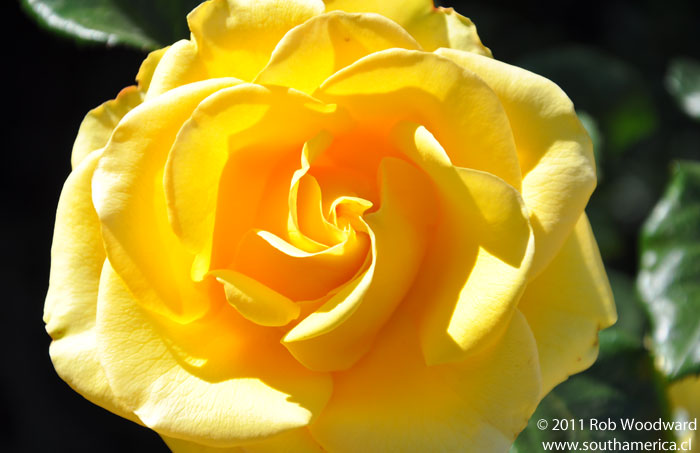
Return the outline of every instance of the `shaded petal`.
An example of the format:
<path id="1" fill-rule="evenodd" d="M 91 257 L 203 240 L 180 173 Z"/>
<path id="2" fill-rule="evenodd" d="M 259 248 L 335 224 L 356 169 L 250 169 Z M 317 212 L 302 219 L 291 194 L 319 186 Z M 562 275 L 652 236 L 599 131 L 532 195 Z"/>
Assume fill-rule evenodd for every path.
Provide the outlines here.
<path id="1" fill-rule="evenodd" d="M 227 270 L 212 271 L 211 275 L 215 276 L 224 286 L 227 301 L 245 318 L 260 325 L 267 326 L 284 326 L 299 316 L 300 307 L 282 294 L 276 292 L 258 281 L 238 272 Z"/>
<path id="2" fill-rule="evenodd" d="M 322 306 L 292 329 L 283 339 L 283 344 L 308 368 L 322 370 L 346 369 L 354 364 L 370 347 L 376 334 L 392 314 L 408 290 L 420 266 L 426 244 L 427 230 L 434 221 L 432 187 L 421 172 L 406 162 L 395 158 L 386 158 L 380 166 L 382 194 L 380 210 L 364 216 L 372 246 L 371 264 L 364 273 L 342 288 Z"/>
<path id="3" fill-rule="evenodd" d="M 91 181 L 94 170 L 101 155 L 99 151 L 88 155 L 69 176 L 63 188 L 57 210 L 51 257 L 51 268 L 48 292 L 44 309 L 44 320 L 48 332 L 53 339 L 49 352 L 56 371 L 70 386 L 89 400 L 123 417 L 138 422 L 138 418 L 121 404 L 110 388 L 96 350 L 95 325 L 99 280 L 105 256 L 100 233 L 100 223 L 92 204 L 91 191 Z"/>
<path id="4" fill-rule="evenodd" d="M 417 17 L 404 26 L 416 39 L 426 51 L 433 51 L 441 47 L 457 49 L 491 57 L 491 51 L 483 45 L 479 37 L 475 26 L 471 20 L 455 12 L 453 8 L 438 7 L 425 14 Z"/>
<path id="5" fill-rule="evenodd" d="M 192 257 L 181 245 L 168 224 L 162 181 L 163 170 L 169 150 L 181 126 L 200 102 L 210 94 L 237 82 L 232 79 L 217 79 L 188 85 L 172 91 L 169 96 L 163 96 L 143 104 L 124 117 L 115 130 L 100 160 L 93 179 L 93 201 L 101 222 L 103 239 L 109 260 L 140 302 L 151 309 L 184 322 L 197 318 L 209 309 L 208 297 L 204 292 L 205 288 L 193 285 L 189 275 Z"/>
<path id="6" fill-rule="evenodd" d="M 287 31 L 324 11 L 323 1 L 317 0 L 214 0 L 201 4 L 188 15 L 188 24 L 198 48 L 199 55 L 210 77 L 236 77 L 250 82 L 267 63 L 274 48 Z"/>
<path id="7" fill-rule="evenodd" d="M 501 101 L 510 121 L 523 176 L 522 195 L 530 211 L 537 244 L 533 275 L 542 270 L 555 255 L 573 228 L 584 208 L 596 184 L 595 166 L 591 141 L 576 115 L 571 101 L 559 87 L 549 80 L 525 70 L 502 62 L 470 53 L 441 48 L 437 53 L 451 59 L 467 69 L 475 72 L 488 83 Z"/>
<path id="8" fill-rule="evenodd" d="M 501 178 L 516 188 L 520 189 L 520 169 L 510 128 L 509 119 L 494 92 L 476 74 L 465 70 L 448 60 L 430 53 L 395 49 L 375 53 L 356 62 L 328 78 L 315 94 L 319 99 L 345 106 L 357 121 L 372 125 L 384 123 L 384 127 L 391 127 L 400 120 L 412 121 L 426 127 L 436 137 L 447 153 L 453 165 L 489 172 Z"/>
<path id="9" fill-rule="evenodd" d="M 310 94 L 317 89 L 326 78 L 362 57 L 378 51 L 393 48 L 417 49 L 421 48 L 408 33 L 393 22 L 377 14 L 349 14 L 342 12 L 335 12 L 315 17 L 289 31 L 277 45 L 268 64 L 256 78 L 255 83 L 288 86 Z"/>
<path id="10" fill-rule="evenodd" d="M 297 171 L 292 181 L 293 185 L 290 191 L 290 226 L 289 231 L 291 242 L 308 251 L 320 251 L 326 246 L 331 246 L 342 241 L 346 234 L 324 216 L 322 194 L 318 181 L 312 175 L 305 175 L 308 167 Z"/>
<path id="11" fill-rule="evenodd" d="M 107 262 L 102 272 L 98 301 L 97 322 L 98 350 L 111 387 L 119 398 L 149 427 L 166 436 L 181 438 L 211 446 L 226 447 L 261 439 L 296 428 L 306 426 L 325 404 L 331 393 L 332 382 L 328 376 L 311 372 L 295 361 L 279 343 L 279 332 L 275 329 L 258 327 L 239 316 L 235 310 L 223 303 L 219 310 L 186 325 L 171 322 L 145 311 L 133 298 L 119 277 Z"/>
<path id="12" fill-rule="evenodd" d="M 196 258 L 192 271 L 194 280 L 201 280 L 210 269 L 211 262 L 215 268 L 227 267 L 232 259 L 235 248 L 242 235 L 254 227 L 264 227 L 254 223 L 259 215 L 270 212 L 281 218 L 282 229 L 286 230 L 289 185 L 283 186 L 285 165 L 299 166 L 299 156 L 302 144 L 323 129 L 334 129 L 341 120 L 334 107 L 323 104 L 302 93 L 277 87 L 271 88 L 250 84 L 241 85 L 221 91 L 200 104 L 182 128 L 172 148 L 165 170 L 165 184 L 169 218 L 173 230 Z M 278 201 L 285 206 L 267 206 L 260 208 L 271 185 L 284 192 Z M 294 175 L 291 169 L 287 177 Z"/>
<path id="13" fill-rule="evenodd" d="M 415 330 L 415 320 L 408 315 L 393 319 L 378 338 L 374 348 L 351 369 L 334 374 L 333 396 L 322 413 L 310 428 L 315 439 L 330 452 L 442 451 L 507 452 L 519 431 L 523 429 L 539 401 L 540 379 L 535 342 L 523 316 L 517 310 L 500 340 L 487 349 L 463 362 L 437 366 L 426 366 Z"/>
<path id="14" fill-rule="evenodd" d="M 437 141 L 425 128 L 409 123 L 401 123 L 392 131 L 397 147 L 425 171 L 436 184 L 440 211 L 440 218 L 426 257 L 408 300 L 430 301 L 429 305 L 422 302 L 424 313 L 420 326 L 421 341 L 427 364 L 460 361 L 500 338 L 528 281 L 529 268 L 534 250 L 534 240 L 522 199 L 514 188 L 493 175 L 470 169 L 453 167 Z"/>
<path id="15" fill-rule="evenodd" d="M 571 375 L 586 369 L 594 362 L 598 352 L 598 331 L 613 324 L 617 318 L 612 294 L 599 252 L 586 215 L 582 214 L 571 234 L 550 264 L 528 286 L 520 301 L 519 307 L 527 319 L 536 338 L 542 372 L 543 395 Z"/>
<path id="16" fill-rule="evenodd" d="M 348 281 L 358 272 L 365 261 L 369 250 L 369 239 L 367 234 L 350 231 L 345 240 L 333 246 L 314 253 L 309 253 L 297 248 L 268 232 L 252 230 L 240 240 L 232 265 L 233 269 L 247 275 L 278 292 L 294 300 L 313 300 L 323 297 L 339 286 Z"/>

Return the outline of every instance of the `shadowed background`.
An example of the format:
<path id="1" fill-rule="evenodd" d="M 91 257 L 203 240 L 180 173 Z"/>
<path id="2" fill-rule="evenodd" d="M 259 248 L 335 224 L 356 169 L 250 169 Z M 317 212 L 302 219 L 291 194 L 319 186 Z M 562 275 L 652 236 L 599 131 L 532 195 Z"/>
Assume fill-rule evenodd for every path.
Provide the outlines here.
<path id="1" fill-rule="evenodd" d="M 89 403 L 70 389 L 55 373 L 48 356 L 49 339 L 41 318 L 48 281 L 49 256 L 55 211 L 61 187 L 70 170 L 70 151 L 81 120 L 88 110 L 111 98 L 132 82 L 145 53 L 129 48 L 79 44 L 41 29 L 21 11 L 17 2 L 8 2 L 5 18 L 4 98 L 5 117 L 3 121 L 4 151 L 0 232 L 5 319 L 1 342 L 3 363 L 0 372 L 0 410 L 2 414 L 0 450 L 11 452 L 83 452 L 168 451 L 157 435 Z M 608 268 L 630 277 L 636 273 L 638 231 L 668 179 L 671 158 L 700 158 L 700 127 L 679 110 L 663 85 L 669 62 L 680 55 L 700 60 L 700 3 L 692 1 L 656 0 L 652 1 L 562 2 L 541 3 L 496 1 L 445 3 L 475 21 L 482 39 L 498 59 L 534 70 L 560 84 L 574 101 L 578 110 L 587 113 L 600 134 L 598 141 L 600 184 L 588 210 Z"/>

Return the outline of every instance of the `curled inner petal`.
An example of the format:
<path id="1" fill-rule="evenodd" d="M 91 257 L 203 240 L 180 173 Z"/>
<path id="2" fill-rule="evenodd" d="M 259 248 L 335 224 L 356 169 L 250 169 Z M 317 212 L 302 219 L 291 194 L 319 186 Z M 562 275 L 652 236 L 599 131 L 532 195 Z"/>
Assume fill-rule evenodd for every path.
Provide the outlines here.
<path id="1" fill-rule="evenodd" d="M 368 252 L 369 242 L 367 234 L 350 230 L 345 240 L 320 252 L 309 253 L 297 248 L 271 233 L 258 230 L 247 233 L 241 241 L 232 264 L 233 269 L 247 275 L 294 300 L 312 300 L 324 296 L 341 284 L 351 279 L 363 263 Z"/>
<path id="2" fill-rule="evenodd" d="M 388 157 L 383 160 L 379 168 L 381 193 L 379 210 L 366 214 L 360 219 L 371 240 L 371 260 L 367 269 L 351 282 L 344 286 L 317 310 L 298 323 L 284 338 L 284 343 L 294 356 L 309 368 L 320 370 L 344 369 L 355 363 L 370 347 L 376 334 L 401 302 L 411 285 L 420 266 L 430 233 L 430 227 L 436 222 L 432 187 L 420 170 L 400 159 Z M 355 198 L 343 198 L 335 204 L 336 215 L 347 215 L 341 211 L 361 212 L 369 206 Z"/>

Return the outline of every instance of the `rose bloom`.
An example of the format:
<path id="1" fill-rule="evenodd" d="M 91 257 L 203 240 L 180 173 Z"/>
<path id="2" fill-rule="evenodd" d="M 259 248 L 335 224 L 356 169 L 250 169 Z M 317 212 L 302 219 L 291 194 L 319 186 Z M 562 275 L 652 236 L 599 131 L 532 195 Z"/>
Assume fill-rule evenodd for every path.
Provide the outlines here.
<path id="1" fill-rule="evenodd" d="M 132 87 L 88 113 L 79 130 L 72 154 L 72 170 L 60 197 L 53 243 L 51 275 L 44 318 L 53 341 L 49 351 L 58 374 L 90 401 L 156 431 L 175 452 L 354 452 L 506 452 L 544 395 L 558 383 L 591 365 L 597 354 L 597 332 L 616 320 L 611 292 L 584 209 L 597 181 L 591 143 L 566 95 L 550 80 L 493 59 L 469 19 L 427 1 L 211 0 L 188 15 L 191 37 L 148 55 Z"/>

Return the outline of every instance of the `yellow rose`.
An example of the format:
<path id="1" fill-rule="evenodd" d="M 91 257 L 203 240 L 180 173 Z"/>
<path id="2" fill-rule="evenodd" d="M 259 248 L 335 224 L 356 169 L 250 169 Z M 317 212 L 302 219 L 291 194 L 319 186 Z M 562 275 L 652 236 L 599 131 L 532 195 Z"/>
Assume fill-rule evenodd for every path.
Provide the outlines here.
<path id="1" fill-rule="evenodd" d="M 673 421 L 688 422 L 693 424 L 685 425 L 686 429 L 677 430 L 672 433 L 676 436 L 678 449 L 690 447 L 699 440 L 696 435 L 697 426 L 697 422 L 700 417 L 700 376 L 694 375 L 689 375 L 677 381 L 670 383 L 668 387 L 668 394 L 673 417 Z"/>
<path id="2" fill-rule="evenodd" d="M 192 37 L 150 54 L 137 75 L 138 84 L 89 113 L 83 122 L 73 150 L 72 167 L 58 206 L 45 318 L 52 339 L 50 355 L 60 376 L 89 400 L 158 432 L 174 451 L 489 452 L 506 451 L 543 396 L 556 384 L 591 365 L 597 354 L 597 330 L 614 322 L 615 312 L 607 280 L 584 210 L 596 180 L 590 141 L 566 95 L 551 81 L 491 58 L 470 21 L 450 9 L 434 8 L 431 1 L 211 0 L 187 16 Z"/>

